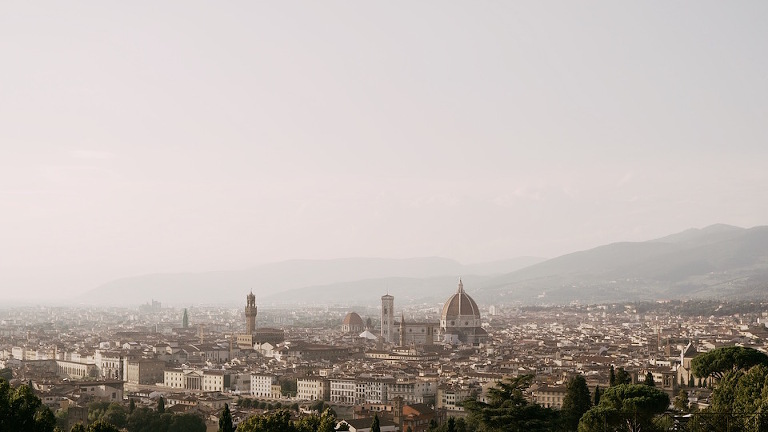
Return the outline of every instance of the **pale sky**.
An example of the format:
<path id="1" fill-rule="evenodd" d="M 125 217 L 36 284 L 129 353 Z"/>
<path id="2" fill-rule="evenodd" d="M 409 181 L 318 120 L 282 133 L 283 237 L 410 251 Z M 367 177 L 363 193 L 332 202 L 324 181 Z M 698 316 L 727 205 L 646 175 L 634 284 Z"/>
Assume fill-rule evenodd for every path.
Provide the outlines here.
<path id="1" fill-rule="evenodd" d="M 111 279 L 145 273 L 235 269 L 292 258 L 391 257 L 443 256 L 470 263 L 528 255 L 550 257 L 617 241 L 640 241 L 718 222 L 747 227 L 768 224 L 768 1 L 678 1 L 536 1 L 439 1 L 411 2 L 253 1 L 231 2 L 4 1 L 0 5 L 0 290 L 3 298 L 53 298 L 83 292 Z"/>

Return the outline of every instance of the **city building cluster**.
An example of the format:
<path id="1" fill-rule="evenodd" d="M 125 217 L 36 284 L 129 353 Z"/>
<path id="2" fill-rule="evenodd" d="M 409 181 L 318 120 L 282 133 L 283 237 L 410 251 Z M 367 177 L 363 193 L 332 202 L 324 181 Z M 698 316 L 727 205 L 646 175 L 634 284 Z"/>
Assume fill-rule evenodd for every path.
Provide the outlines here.
<path id="1" fill-rule="evenodd" d="M 375 414 L 389 430 L 426 431 L 430 425 L 465 415 L 463 402 L 469 399 L 484 401 L 489 389 L 505 378 L 533 375 L 526 398 L 545 407 L 561 408 L 569 378 L 583 376 L 591 392 L 608 387 L 617 372 L 632 383 L 651 379 L 672 398 L 686 388 L 691 406 L 707 407 L 710 389 L 691 372 L 691 360 L 702 353 L 724 346 L 741 345 L 767 351 L 766 313 L 759 310 L 727 314 L 685 314 L 665 303 L 553 307 L 487 306 L 485 314 L 460 283 L 443 305 L 413 305 L 396 309 L 395 296 L 384 294 L 379 308 L 355 310 L 339 307 L 320 307 L 301 310 L 262 309 L 259 319 L 254 293 L 247 294 L 245 311 L 216 307 L 164 308 L 156 301 L 137 309 L 117 308 L 106 309 L 35 307 L 0 310 L 0 368 L 12 382 L 30 384 L 40 399 L 53 410 L 67 409 L 69 424 L 86 421 L 88 404 L 99 401 L 155 406 L 159 397 L 172 412 L 195 412 L 214 423 L 226 403 L 236 423 L 271 406 L 295 406 L 298 413 L 317 411 L 319 406 L 330 406 L 348 426 L 369 424 Z"/>

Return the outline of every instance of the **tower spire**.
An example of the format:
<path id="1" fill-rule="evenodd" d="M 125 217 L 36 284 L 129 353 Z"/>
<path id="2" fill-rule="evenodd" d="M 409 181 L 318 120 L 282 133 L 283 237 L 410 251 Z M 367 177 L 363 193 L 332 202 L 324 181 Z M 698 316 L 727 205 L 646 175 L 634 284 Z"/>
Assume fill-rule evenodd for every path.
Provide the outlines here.
<path id="1" fill-rule="evenodd" d="M 459 293 L 463 293 L 463 283 L 461 278 L 460 276 L 459 285 L 458 283 L 458 288 L 457 292 Z"/>

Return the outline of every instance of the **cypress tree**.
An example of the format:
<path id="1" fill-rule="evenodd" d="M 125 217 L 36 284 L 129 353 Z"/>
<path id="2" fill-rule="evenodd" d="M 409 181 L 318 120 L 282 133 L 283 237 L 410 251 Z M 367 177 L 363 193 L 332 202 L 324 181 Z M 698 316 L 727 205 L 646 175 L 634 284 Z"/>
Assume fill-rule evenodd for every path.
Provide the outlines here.
<path id="1" fill-rule="evenodd" d="M 233 421 L 231 413 L 227 403 L 226 402 L 219 420 L 219 427 L 218 432 L 234 432 Z"/>
<path id="2" fill-rule="evenodd" d="M 377 414 L 375 414 L 372 423 L 371 428 L 371 432 L 381 432 L 380 426 L 380 422 Z"/>

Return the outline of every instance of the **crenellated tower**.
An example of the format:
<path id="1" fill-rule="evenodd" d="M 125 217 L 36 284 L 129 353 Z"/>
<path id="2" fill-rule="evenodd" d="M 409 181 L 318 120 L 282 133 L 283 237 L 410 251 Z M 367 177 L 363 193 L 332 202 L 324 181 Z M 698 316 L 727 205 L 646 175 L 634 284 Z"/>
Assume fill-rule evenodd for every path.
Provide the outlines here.
<path id="1" fill-rule="evenodd" d="M 257 307 L 255 303 L 255 295 L 251 292 L 247 296 L 247 303 L 245 308 L 246 326 L 246 335 L 252 335 L 256 329 L 256 325 Z"/>

